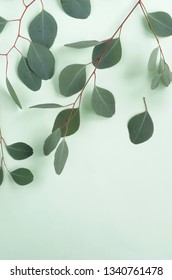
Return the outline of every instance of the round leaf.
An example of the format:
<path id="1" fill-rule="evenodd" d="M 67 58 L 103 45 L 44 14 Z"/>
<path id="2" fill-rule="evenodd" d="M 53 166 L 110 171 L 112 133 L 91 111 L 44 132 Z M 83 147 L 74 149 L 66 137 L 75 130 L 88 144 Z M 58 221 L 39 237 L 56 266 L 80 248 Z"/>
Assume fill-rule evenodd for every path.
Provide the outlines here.
<path id="1" fill-rule="evenodd" d="M 3 178 L 4 178 L 3 174 L 3 170 L 1 165 L 0 167 L 0 186 L 3 182 Z"/>
<path id="2" fill-rule="evenodd" d="M 18 142 L 10 145 L 6 145 L 6 148 L 8 152 L 11 157 L 17 160 L 21 160 L 25 159 L 29 157 L 33 154 L 33 150 L 32 147 L 31 147 L 27 144 L 22 142 Z"/>
<path id="3" fill-rule="evenodd" d="M 0 34 L 2 32 L 8 21 L 5 19 L 1 17 L 0 18 Z"/>
<path id="4" fill-rule="evenodd" d="M 57 129 L 50 134 L 45 141 L 44 144 L 43 148 L 44 152 L 45 155 L 49 155 L 56 147 L 59 141 L 60 141 L 61 135 L 61 131 L 59 128 Z"/>
<path id="5" fill-rule="evenodd" d="M 57 148 L 56 153 L 55 151 L 54 163 L 54 167 L 57 174 L 60 175 L 62 172 L 66 163 L 68 157 L 68 153 L 69 153 L 67 144 L 65 140 L 64 138 Z"/>
<path id="6" fill-rule="evenodd" d="M 90 0 L 61 0 L 61 3 L 64 10 L 69 16 L 76 18 L 83 19 L 87 18 L 90 14 L 91 10 L 91 7 Z"/>
<path id="7" fill-rule="evenodd" d="M 153 29 L 157 36 L 164 37 L 166 37 L 172 35 L 172 20 L 171 16 L 168 13 L 160 11 L 158 12 L 150 13 L 148 14 L 148 18 Z"/>
<path id="8" fill-rule="evenodd" d="M 19 185 L 26 185 L 32 182 L 33 180 L 33 175 L 30 170 L 29 170 L 25 168 L 20 168 L 15 170 L 11 172 L 10 173 L 10 174 L 14 181 Z"/>
<path id="9" fill-rule="evenodd" d="M 31 40 L 35 42 L 43 45 L 47 47 L 48 48 L 50 48 L 53 44 L 57 34 L 57 24 L 53 16 L 44 10 L 42 10 L 32 21 L 29 26 L 29 33 Z"/>

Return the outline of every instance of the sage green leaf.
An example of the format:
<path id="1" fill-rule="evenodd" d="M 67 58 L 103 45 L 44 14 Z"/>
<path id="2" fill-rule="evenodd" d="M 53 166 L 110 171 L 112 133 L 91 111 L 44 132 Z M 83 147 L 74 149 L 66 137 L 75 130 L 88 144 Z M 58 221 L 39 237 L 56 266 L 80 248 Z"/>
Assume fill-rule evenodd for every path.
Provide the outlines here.
<path id="1" fill-rule="evenodd" d="M 161 74 L 164 72 L 165 68 L 165 62 L 161 57 L 160 60 L 158 67 L 158 73 Z"/>
<path id="2" fill-rule="evenodd" d="M 80 64 L 74 64 L 66 67 L 61 71 L 59 78 L 59 86 L 61 94 L 67 97 L 72 95 L 82 90 L 86 82 L 86 65 Z"/>
<path id="3" fill-rule="evenodd" d="M 159 48 L 158 47 L 154 49 L 151 54 L 148 62 L 148 70 L 151 71 L 155 71 L 157 67 L 157 58 L 159 50 Z"/>
<path id="4" fill-rule="evenodd" d="M 137 144 L 138 144 L 142 143 L 146 141 L 152 136 L 154 129 L 153 121 L 152 120 L 147 110 L 146 111 L 135 116 L 130 119 L 128 123 L 129 136 L 132 143 Z"/>
<path id="5" fill-rule="evenodd" d="M 103 88 L 102 88 L 95 86 L 93 92 L 91 101 L 92 107 L 96 114 L 100 115 L 101 116 L 109 118 L 113 116 L 115 113 L 115 100 L 113 94 L 109 91 Z"/>
<path id="6" fill-rule="evenodd" d="M 40 104 L 29 107 L 29 108 L 33 108 L 48 109 L 59 108 L 64 107 L 62 105 L 54 103 L 48 103 L 44 104 Z"/>
<path id="7" fill-rule="evenodd" d="M 68 44 L 65 44 L 64 46 L 78 49 L 87 48 L 95 46 L 100 44 L 101 43 L 100 41 L 92 40 L 89 40 L 85 41 L 81 41 Z"/>
<path id="8" fill-rule="evenodd" d="M 76 108 L 72 109 L 66 109 L 60 112 L 57 116 L 54 123 L 53 130 L 54 131 L 58 128 L 62 129 L 61 130 L 61 135 L 62 137 L 71 135 L 75 133 L 79 128 L 80 124 L 80 119 L 79 108 Z"/>
<path id="9" fill-rule="evenodd" d="M 55 68 L 55 61 L 54 57 L 48 48 L 44 46 L 34 42 L 31 42 L 30 45 L 27 56 L 28 63 L 33 72 L 41 79 L 46 80 L 50 79 L 53 76 Z"/>
<path id="10" fill-rule="evenodd" d="M 31 69 L 28 64 L 28 62 L 27 60 L 23 55 L 18 65 L 18 73 L 19 77 L 24 84 L 30 89 L 33 91 L 36 91 L 40 89 L 42 81 L 41 80 Z"/>
<path id="11" fill-rule="evenodd" d="M 67 144 L 65 140 L 66 139 L 63 139 L 57 148 L 55 153 L 54 162 L 54 167 L 57 174 L 60 175 L 62 172 L 66 163 L 68 157 L 68 153 L 69 153 Z"/>
<path id="12" fill-rule="evenodd" d="M 2 32 L 8 21 L 5 19 L 1 17 L 0 18 L 0 34 Z"/>
<path id="13" fill-rule="evenodd" d="M 8 78 L 6 76 L 6 85 L 10 95 L 13 100 L 20 109 L 22 109 L 21 103 L 20 102 L 15 91 L 14 90 L 14 89 L 10 82 Z"/>
<path id="14" fill-rule="evenodd" d="M 55 149 L 57 145 L 60 140 L 61 136 L 61 132 L 60 128 L 58 128 L 52 132 L 46 139 L 44 143 L 43 150 L 45 155 L 48 155 Z"/>
<path id="15" fill-rule="evenodd" d="M 90 0 L 61 0 L 61 3 L 64 10 L 66 14 L 67 14 L 72 17 L 76 18 L 83 19 L 87 18 L 90 14 L 91 10 L 91 7 Z"/>
<path id="16" fill-rule="evenodd" d="M 156 35 L 162 37 L 166 37 L 172 35 L 172 20 L 171 16 L 168 13 L 160 11 L 159 12 L 149 13 L 148 16 L 149 21 Z"/>
<path id="17" fill-rule="evenodd" d="M 17 160 L 21 160 L 25 159 L 29 157 L 33 154 L 33 150 L 32 147 L 31 147 L 27 144 L 22 142 L 18 142 L 10 145 L 6 145 L 6 148 L 8 152 L 11 157 Z"/>
<path id="18" fill-rule="evenodd" d="M 118 39 L 114 39 L 111 41 L 108 40 L 94 47 L 93 51 L 92 58 L 93 65 L 99 69 L 102 69 L 114 66 L 116 64 L 121 60 L 122 54 L 122 50 L 121 45 L 120 38 L 116 38 Z"/>
<path id="19" fill-rule="evenodd" d="M 163 84 L 167 87 L 170 85 L 171 81 L 171 72 L 168 65 L 166 64 L 165 63 L 164 70 L 161 75 L 161 80 Z"/>
<path id="20" fill-rule="evenodd" d="M 3 178 L 4 178 L 3 174 L 3 170 L 1 165 L 0 167 L 0 186 L 3 182 Z"/>
<path id="21" fill-rule="evenodd" d="M 33 180 L 33 176 L 32 172 L 28 169 L 24 168 L 20 168 L 15 170 L 11 172 L 10 173 L 10 174 L 14 181 L 19 185 L 26 185 L 32 182 Z"/>
<path id="22" fill-rule="evenodd" d="M 154 76 L 151 83 L 151 89 L 153 90 L 157 88 L 159 86 L 161 79 L 162 74 L 158 74 Z"/>
<path id="23" fill-rule="evenodd" d="M 42 10 L 32 21 L 29 26 L 29 34 L 32 41 L 38 43 L 47 47 L 48 48 L 50 48 L 53 44 L 57 34 L 57 24 L 53 16 L 46 11 L 44 10 Z"/>

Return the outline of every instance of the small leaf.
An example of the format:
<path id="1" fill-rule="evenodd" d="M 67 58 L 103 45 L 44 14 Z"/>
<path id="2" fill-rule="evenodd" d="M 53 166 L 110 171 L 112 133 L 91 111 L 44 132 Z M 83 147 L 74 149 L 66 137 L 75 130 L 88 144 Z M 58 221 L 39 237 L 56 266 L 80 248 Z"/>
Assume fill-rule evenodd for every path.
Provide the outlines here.
<path id="1" fill-rule="evenodd" d="M 171 16 L 168 13 L 160 11 L 158 12 L 150 13 L 148 14 L 148 18 L 153 29 L 156 35 L 162 37 L 166 37 L 172 35 L 172 20 Z"/>
<path id="2" fill-rule="evenodd" d="M 27 144 L 22 142 L 18 142 L 10 145 L 6 145 L 6 148 L 8 152 L 11 157 L 17 160 L 21 160 L 25 159 L 29 157 L 33 154 L 33 150 L 32 147 L 31 147 Z"/>
<path id="3" fill-rule="evenodd" d="M 0 18 L 0 34 L 2 32 L 8 21 L 5 19 L 1 17 Z"/>
<path id="4" fill-rule="evenodd" d="M 36 108 L 45 109 L 60 108 L 64 106 L 54 103 L 48 103 L 46 104 L 40 104 L 29 107 L 30 108 Z"/>
<path id="5" fill-rule="evenodd" d="M 158 67 L 158 73 L 161 74 L 162 74 L 165 69 L 165 62 L 161 57 L 160 60 Z"/>
<path id="6" fill-rule="evenodd" d="M 61 135 L 61 131 L 59 128 L 57 129 L 50 134 L 45 141 L 44 144 L 43 148 L 44 152 L 45 155 L 49 155 L 56 147 L 59 141 L 60 141 Z"/>
<path id="7" fill-rule="evenodd" d="M 2 185 L 4 176 L 3 175 L 3 170 L 1 165 L 0 168 L 0 185 Z"/>
<path id="8" fill-rule="evenodd" d="M 102 88 L 95 86 L 93 92 L 91 101 L 92 107 L 96 114 L 97 114 L 104 117 L 108 117 L 108 118 L 113 116 L 115 112 L 115 101 L 114 97 L 111 92 L 103 88 Z"/>
<path id="9" fill-rule="evenodd" d="M 116 64 L 121 60 L 122 52 L 120 38 L 116 38 L 118 39 L 114 39 L 111 41 L 108 40 L 94 47 L 93 51 L 92 58 L 93 65 L 99 69 L 102 69 L 114 66 Z"/>
<path id="10" fill-rule="evenodd" d="M 55 68 L 55 61 L 54 57 L 48 48 L 44 46 L 34 42 L 31 42 L 28 52 L 27 57 L 28 63 L 33 72 L 41 79 L 46 80 L 50 79 L 53 76 Z"/>
<path id="11" fill-rule="evenodd" d="M 163 84 L 167 87 L 170 85 L 171 81 L 171 72 L 168 65 L 166 64 L 165 63 L 164 70 L 161 75 L 161 80 Z"/>
<path id="12" fill-rule="evenodd" d="M 61 94 L 67 97 L 72 95 L 78 92 L 84 87 L 86 80 L 86 65 L 80 64 L 75 64 L 65 67 L 61 72 L 59 78 L 59 86 Z"/>
<path id="13" fill-rule="evenodd" d="M 101 42 L 94 40 L 89 40 L 87 41 L 81 41 L 68 44 L 65 44 L 64 46 L 78 49 L 87 48 L 95 46 L 101 44 Z"/>
<path id="14" fill-rule="evenodd" d="M 14 181 L 19 185 L 26 185 L 32 182 L 33 180 L 33 175 L 29 169 L 24 168 L 20 168 L 15 170 L 11 172 L 10 173 L 10 174 Z"/>
<path id="15" fill-rule="evenodd" d="M 53 130 L 54 131 L 58 128 L 62 129 L 61 130 L 61 136 L 68 136 L 73 134 L 79 129 L 80 123 L 80 119 L 79 108 L 75 108 L 73 109 L 66 109 L 60 112 L 57 116 L 54 123 Z"/>
<path id="16" fill-rule="evenodd" d="M 24 84 L 30 89 L 34 91 L 36 91 L 40 89 L 42 81 L 41 80 L 31 69 L 28 64 L 28 62 L 27 60 L 23 55 L 19 63 L 18 68 L 18 73 L 19 77 Z"/>
<path id="17" fill-rule="evenodd" d="M 18 98 L 16 93 L 15 93 L 14 89 L 11 84 L 9 80 L 8 79 L 7 77 L 6 80 L 6 85 L 11 97 L 16 104 L 21 110 L 22 108 L 21 104 Z"/>
<path id="18" fill-rule="evenodd" d="M 70 16 L 76 18 L 83 19 L 87 18 L 90 14 L 91 10 L 91 7 L 90 0 L 61 0 L 61 3 L 63 8 L 65 12 L 66 13 Z"/>
<path id="19" fill-rule="evenodd" d="M 128 125 L 129 134 L 131 142 L 135 144 L 139 144 L 144 142 L 148 140 L 152 135 L 154 130 L 154 127 L 153 122 L 147 110 L 146 111 L 137 115 L 133 117 L 129 120 Z"/>
<path id="20" fill-rule="evenodd" d="M 157 48 L 154 49 L 151 54 L 149 59 L 148 66 L 148 70 L 151 71 L 155 71 L 157 67 L 157 58 L 159 50 L 158 46 Z"/>
<path id="21" fill-rule="evenodd" d="M 69 153 L 67 144 L 64 138 L 57 148 L 55 153 L 54 162 L 54 167 L 57 174 L 60 175 L 62 172 L 66 163 L 68 157 L 68 153 Z"/>
<path id="22" fill-rule="evenodd" d="M 154 76 L 151 83 L 151 88 L 152 90 L 156 89 L 159 85 L 161 78 L 162 75 L 160 74 L 158 74 Z"/>
<path id="23" fill-rule="evenodd" d="M 48 48 L 50 48 L 53 44 L 57 34 L 57 24 L 53 16 L 44 10 L 42 10 L 32 21 L 29 26 L 29 34 L 32 41 L 38 43 L 47 47 Z"/>

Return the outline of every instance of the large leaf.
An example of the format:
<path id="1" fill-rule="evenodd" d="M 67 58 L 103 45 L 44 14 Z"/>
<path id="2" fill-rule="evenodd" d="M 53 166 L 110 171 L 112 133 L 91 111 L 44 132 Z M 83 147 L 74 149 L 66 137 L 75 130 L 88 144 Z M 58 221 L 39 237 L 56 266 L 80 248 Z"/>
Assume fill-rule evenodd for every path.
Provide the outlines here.
<path id="1" fill-rule="evenodd" d="M 135 144 L 139 144 L 144 142 L 148 140 L 152 135 L 154 130 L 154 127 L 153 122 L 147 110 L 146 111 L 137 115 L 133 117 L 129 120 L 128 125 L 129 134 L 131 142 Z"/>
<path id="2" fill-rule="evenodd" d="M 10 173 L 10 174 L 15 182 L 19 185 L 26 185 L 32 182 L 33 180 L 33 176 L 32 172 L 28 169 L 24 168 L 20 168 L 15 170 L 11 172 Z"/>
<path id="3" fill-rule="evenodd" d="M 1 17 L 0 18 L 0 34 L 2 32 L 8 21 L 5 19 Z"/>
<path id="4" fill-rule="evenodd" d="M 32 70 L 40 79 L 47 80 L 51 78 L 53 76 L 55 67 L 55 61 L 54 57 L 47 47 L 44 46 L 34 42 L 31 42 L 28 52 L 27 56 L 28 62 L 29 65 Z"/>
<path id="5" fill-rule="evenodd" d="M 3 182 L 3 178 L 4 178 L 3 174 L 3 170 L 1 165 L 0 167 L 0 186 Z"/>
<path id="6" fill-rule="evenodd" d="M 65 96 L 70 96 L 78 92 L 84 87 L 86 80 L 86 65 L 80 64 L 72 64 L 74 65 L 70 65 L 64 68 L 60 74 L 59 79 L 59 86 L 61 94 Z"/>
<path id="7" fill-rule="evenodd" d="M 151 54 L 148 62 L 148 70 L 151 71 L 155 71 L 157 67 L 157 58 L 159 50 L 159 48 L 158 47 L 154 49 Z"/>
<path id="8" fill-rule="evenodd" d="M 33 108 L 48 109 L 57 108 L 64 107 L 62 105 L 54 103 L 47 103 L 43 104 L 40 104 L 32 106 L 29 108 Z"/>
<path id="9" fill-rule="evenodd" d="M 54 167 L 57 174 L 60 175 L 62 172 L 66 163 L 68 157 L 68 153 L 69 153 L 67 144 L 64 138 L 57 148 L 55 153 L 54 162 Z"/>
<path id="10" fill-rule="evenodd" d="M 19 63 L 18 68 L 18 74 L 22 82 L 30 89 L 34 91 L 36 91 L 40 89 L 42 81 L 41 80 L 31 69 L 28 64 L 28 62 L 27 60 L 23 55 Z"/>
<path id="11" fill-rule="evenodd" d="M 118 39 L 114 39 L 111 41 L 108 40 L 94 47 L 92 57 L 92 61 L 95 67 L 99 68 L 97 69 L 102 69 L 114 66 L 116 64 L 121 60 L 122 52 L 120 38 L 116 38 Z"/>
<path id="12" fill-rule="evenodd" d="M 157 36 L 164 37 L 166 37 L 172 35 L 172 20 L 171 16 L 168 13 L 160 11 L 159 12 L 149 13 L 148 16 L 149 21 L 153 29 Z"/>
<path id="13" fill-rule="evenodd" d="M 64 10 L 69 16 L 76 18 L 83 19 L 87 18 L 90 14 L 91 10 L 91 7 L 90 0 L 61 0 L 61 3 Z"/>
<path id="14" fill-rule="evenodd" d="M 21 103 L 20 102 L 15 91 L 14 90 L 14 89 L 10 82 L 8 78 L 6 78 L 6 85 L 11 97 L 16 104 L 21 110 L 22 108 Z"/>
<path id="15" fill-rule="evenodd" d="M 44 10 L 42 10 L 32 21 L 29 26 L 29 33 L 31 40 L 40 44 L 44 45 L 49 48 L 53 45 L 55 39 L 57 34 L 57 24 L 53 16 Z"/>
<path id="16" fill-rule="evenodd" d="M 64 46 L 78 49 L 87 48 L 95 46 L 100 44 L 101 43 L 100 41 L 92 40 L 89 40 L 85 41 L 80 41 L 72 43 L 66 44 Z"/>
<path id="17" fill-rule="evenodd" d="M 56 147 L 58 143 L 60 140 L 61 136 L 61 132 L 60 128 L 58 128 L 50 134 L 46 139 L 44 143 L 43 150 L 45 155 L 49 155 Z"/>
<path id="18" fill-rule="evenodd" d="M 6 148 L 8 152 L 11 157 L 17 160 L 21 160 L 25 159 L 29 157 L 33 154 L 33 150 L 32 147 L 31 147 L 27 144 L 22 142 L 18 142 L 10 145 L 6 145 Z"/>
<path id="19" fill-rule="evenodd" d="M 108 117 L 108 118 L 113 116 L 115 112 L 115 100 L 113 94 L 109 91 L 103 88 L 102 88 L 95 86 L 93 92 L 91 101 L 92 107 L 96 114 L 100 115 L 104 117 Z"/>
<path id="20" fill-rule="evenodd" d="M 57 116 L 54 123 L 53 130 L 54 131 L 58 128 L 62 129 L 61 130 L 61 136 L 68 136 L 74 134 L 78 129 L 80 125 L 80 119 L 79 108 L 75 108 L 73 109 L 66 109 L 60 112 Z"/>

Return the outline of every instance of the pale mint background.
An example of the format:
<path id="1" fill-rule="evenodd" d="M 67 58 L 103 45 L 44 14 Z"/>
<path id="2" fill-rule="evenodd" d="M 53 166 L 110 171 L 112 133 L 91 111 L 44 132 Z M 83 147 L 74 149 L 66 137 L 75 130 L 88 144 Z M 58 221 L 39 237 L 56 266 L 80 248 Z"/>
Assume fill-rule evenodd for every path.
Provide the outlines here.
<path id="1" fill-rule="evenodd" d="M 1 100 L 0 105 L 0 121 L 5 139 L 9 144 L 18 141 L 24 141 L 33 146 L 35 153 L 33 157 L 22 162 L 13 161 L 6 155 L 8 165 L 13 169 L 22 166 L 30 167 L 36 176 L 33 184 L 23 187 L 15 185 L 7 175 L 0 189 L 0 259 L 172 259 L 172 124 L 172 86 L 168 88 L 161 88 L 156 91 L 150 91 L 150 82 L 147 72 L 147 63 L 151 50 L 157 46 L 155 40 L 145 31 L 142 21 L 142 14 L 139 7 L 124 27 L 122 35 L 123 57 L 120 63 L 113 68 L 97 71 L 97 84 L 108 89 L 114 93 L 117 104 L 116 116 L 109 120 L 96 116 L 89 108 L 92 83 L 87 88 L 84 97 L 81 115 L 81 127 L 78 133 L 68 139 L 70 154 L 64 173 L 59 177 L 55 174 L 53 167 L 53 154 L 49 157 L 45 158 L 42 153 L 42 145 L 51 128 L 58 111 L 54 110 L 27 110 L 30 105 L 46 102 L 70 103 L 74 98 L 65 99 L 58 94 L 58 77 L 61 70 L 64 66 L 74 63 L 88 63 L 91 59 L 91 49 L 75 50 L 64 48 L 63 44 L 79 40 L 92 39 L 102 40 L 109 37 L 113 33 L 132 7 L 136 1 L 92 0 L 92 15 L 84 21 L 71 18 L 64 14 L 60 6 L 60 1 L 54 0 L 44 0 L 46 10 L 53 14 L 57 20 L 59 27 L 58 36 L 52 50 L 56 57 L 57 63 L 55 77 L 50 81 L 44 82 L 40 92 L 33 93 L 22 84 L 16 77 L 16 64 L 20 57 L 14 50 L 9 60 L 10 65 L 9 76 L 26 110 L 21 111 L 17 110 L 15 106 L 7 94 L 4 81 L 4 73 L 5 65 L 4 58 L 0 57 L 0 66 L 1 70 L 0 85 Z M 129 141 L 127 127 L 127 123 L 130 117 L 144 110 L 142 96 L 147 98 L 147 104 L 155 125 L 155 132 L 151 140 L 141 145 L 135 146 Z M 18 0 L 0 0 L 1 17 L 17 18 L 23 9 Z M 4 51 L 14 39 L 16 27 L 12 23 L 0 36 L 0 53 Z M 171 0 L 161 1 L 153 1 L 143 0 L 147 8 L 151 12 L 159 10 L 170 12 L 172 7 Z M 161 41 L 167 60 L 172 68 L 172 38 L 165 38 Z M 40 11 L 40 4 L 38 0 L 25 18 L 27 24 L 30 17 Z M 27 41 L 22 41 L 20 45 L 21 50 L 26 53 L 28 45 Z M 23 27 L 23 34 L 27 36 L 26 29 Z"/>

